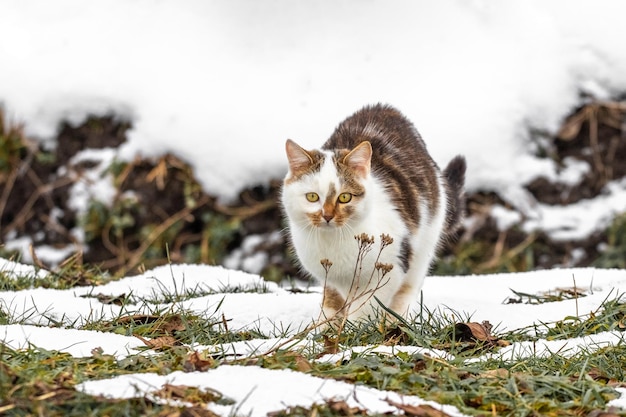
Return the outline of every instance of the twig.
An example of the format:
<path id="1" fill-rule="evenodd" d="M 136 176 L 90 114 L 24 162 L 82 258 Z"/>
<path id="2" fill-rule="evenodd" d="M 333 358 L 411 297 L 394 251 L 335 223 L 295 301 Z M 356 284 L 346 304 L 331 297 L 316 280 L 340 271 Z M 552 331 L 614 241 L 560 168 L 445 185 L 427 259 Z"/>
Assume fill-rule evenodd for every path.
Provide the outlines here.
<path id="1" fill-rule="evenodd" d="M 194 207 L 186 207 L 176 213 L 167 219 L 150 233 L 137 250 L 135 250 L 120 272 L 123 274 L 131 269 L 139 263 L 143 255 L 154 242 L 162 233 L 178 221 L 188 216 L 191 212 L 208 203 L 209 197 L 205 196 L 200 199 Z"/>
<path id="2" fill-rule="evenodd" d="M 269 200 L 262 201 L 252 206 L 248 207 L 230 207 L 226 206 L 216 203 L 213 205 L 213 209 L 222 214 L 235 217 L 242 218 L 248 218 L 276 207 L 277 203 L 274 199 L 267 199 Z"/>
<path id="3" fill-rule="evenodd" d="M 23 225 L 33 214 L 31 209 L 34 205 L 41 195 L 45 195 L 55 189 L 66 185 L 72 183 L 71 178 L 60 178 L 49 184 L 39 186 L 26 202 L 23 208 L 18 215 L 6 228 L 7 230 L 11 230 L 18 225 Z"/>
<path id="4" fill-rule="evenodd" d="M 574 291 L 575 303 L 576 313 L 576 317 L 579 317 L 578 295 L 578 291 L 575 278 L 575 276 L 572 272 L 572 277 L 574 285 Z"/>

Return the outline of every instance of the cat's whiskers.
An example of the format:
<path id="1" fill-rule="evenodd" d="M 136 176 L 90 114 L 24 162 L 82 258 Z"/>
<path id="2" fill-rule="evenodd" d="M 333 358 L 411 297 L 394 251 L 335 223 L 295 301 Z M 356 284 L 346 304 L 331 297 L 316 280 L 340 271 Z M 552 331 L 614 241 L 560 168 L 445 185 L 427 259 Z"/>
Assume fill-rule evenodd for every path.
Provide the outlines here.
<path id="1" fill-rule="evenodd" d="M 319 240 L 319 227 L 314 225 L 307 219 L 302 221 L 295 224 L 301 232 L 302 231 L 306 236 L 305 239 L 307 245 L 315 245 Z"/>
<path id="2" fill-rule="evenodd" d="M 344 223 L 344 224 L 340 229 L 340 245 L 342 246 L 351 242 L 354 237 L 356 234 L 354 230 L 350 224 L 346 223 Z"/>

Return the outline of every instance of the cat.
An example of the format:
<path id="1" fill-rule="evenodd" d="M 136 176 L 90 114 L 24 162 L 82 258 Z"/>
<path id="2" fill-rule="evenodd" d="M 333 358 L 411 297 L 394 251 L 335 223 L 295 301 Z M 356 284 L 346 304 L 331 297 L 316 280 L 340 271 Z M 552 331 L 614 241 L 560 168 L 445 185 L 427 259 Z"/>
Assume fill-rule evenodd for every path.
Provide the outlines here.
<path id="1" fill-rule="evenodd" d="M 425 144 L 415 127 L 404 115 L 389 105 L 378 104 L 364 107 L 342 122 L 320 149 L 306 150 L 291 140 L 286 141 L 288 172 L 283 182 L 281 201 L 289 232 L 291 242 L 301 266 L 324 286 L 321 319 L 331 320 L 340 317 L 355 320 L 373 316 L 381 303 L 399 315 L 407 317 L 411 303 L 416 300 L 440 242 L 458 229 L 464 208 L 465 157 L 456 155 L 442 173 L 428 153 Z M 358 257 L 363 248 L 372 252 Z"/>

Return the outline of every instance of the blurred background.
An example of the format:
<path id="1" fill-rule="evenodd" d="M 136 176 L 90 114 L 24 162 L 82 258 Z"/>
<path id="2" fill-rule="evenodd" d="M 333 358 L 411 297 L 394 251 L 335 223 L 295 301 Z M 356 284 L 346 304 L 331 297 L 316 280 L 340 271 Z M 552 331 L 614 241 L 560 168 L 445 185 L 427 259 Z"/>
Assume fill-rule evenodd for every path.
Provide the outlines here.
<path id="1" fill-rule="evenodd" d="M 64 0 L 5 2 L 0 6 L 0 166 L 0 256 L 56 270 L 87 264 L 117 274 L 133 274 L 167 262 L 216 264 L 260 274 L 273 281 L 302 278 L 289 249 L 277 199 L 286 167 L 283 142 L 289 137 L 310 148 L 321 146 L 339 122 L 367 103 L 385 102 L 395 106 L 414 122 L 440 167 L 456 154 L 465 154 L 468 163 L 466 220 L 456 239 L 447 244 L 433 270 L 434 274 L 475 274 L 575 266 L 626 267 L 626 51 L 623 47 L 626 31 L 621 21 L 626 9 L 619 1 L 583 2 L 409 1 L 353 0 L 331 1 L 116 1 L 86 2 Z"/>

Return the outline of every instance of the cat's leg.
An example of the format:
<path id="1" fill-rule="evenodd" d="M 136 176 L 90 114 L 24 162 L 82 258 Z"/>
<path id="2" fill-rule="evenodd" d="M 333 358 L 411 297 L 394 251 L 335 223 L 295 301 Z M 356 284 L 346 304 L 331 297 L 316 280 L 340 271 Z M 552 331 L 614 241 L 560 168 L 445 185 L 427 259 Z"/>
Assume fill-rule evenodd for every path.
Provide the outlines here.
<path id="1" fill-rule="evenodd" d="M 427 273 L 432 256 L 429 252 L 425 253 L 416 253 L 410 268 L 407 272 L 402 283 L 398 289 L 394 294 L 389 305 L 390 308 L 399 315 L 408 319 L 410 306 L 416 300 L 424 282 L 425 277 Z"/>
<path id="2" fill-rule="evenodd" d="M 408 314 L 408 310 L 411 303 L 415 297 L 415 286 L 410 282 L 406 281 L 402 283 L 402 284 L 393 296 L 391 302 L 389 306 L 390 309 L 399 315 L 406 318 Z"/>
<path id="3" fill-rule="evenodd" d="M 338 290 L 325 284 L 324 289 L 322 307 L 322 311 L 318 322 L 326 329 L 330 323 L 337 323 L 343 320 L 346 301 L 345 300 Z"/>

